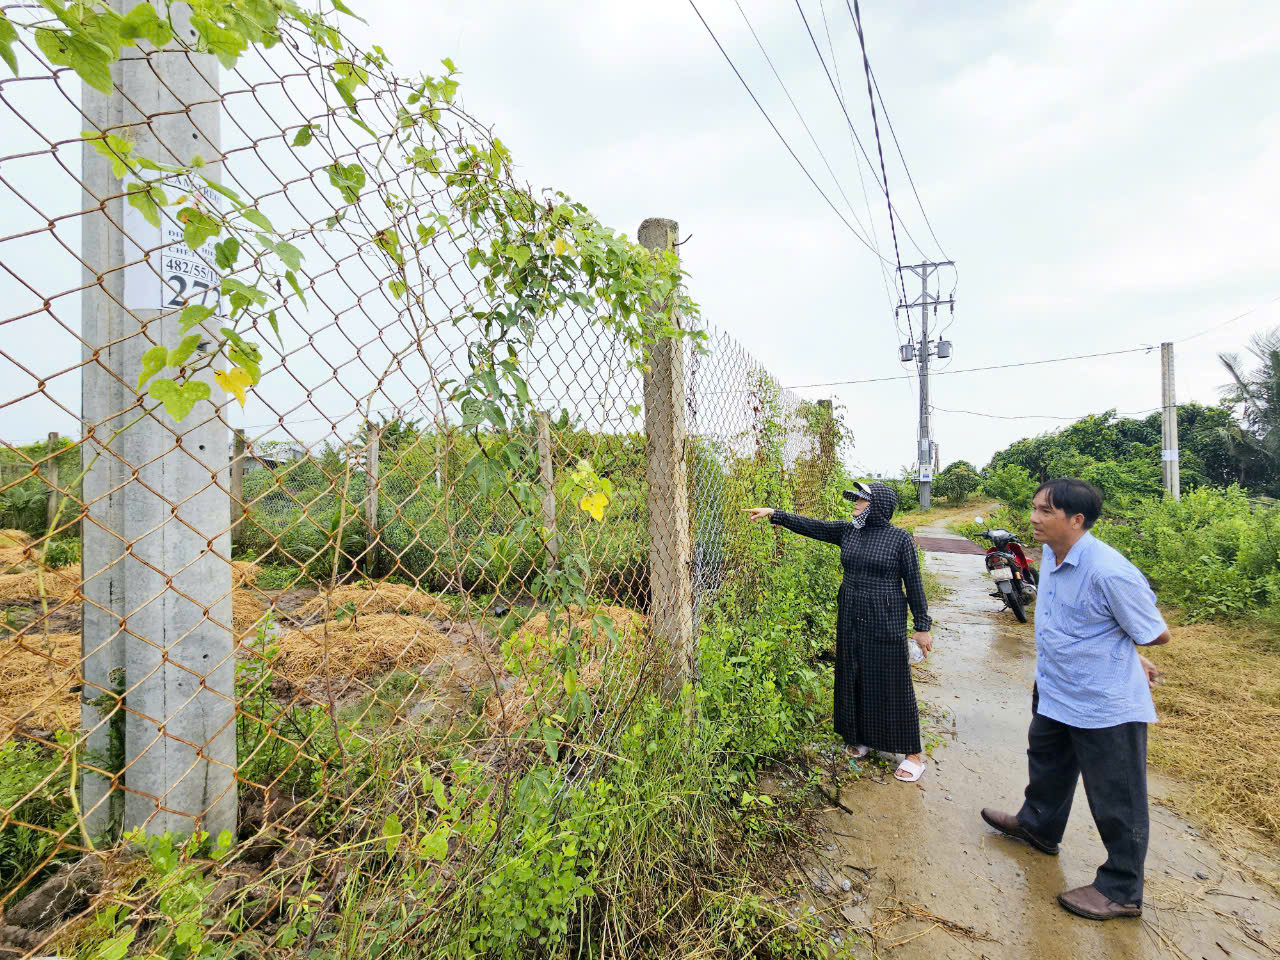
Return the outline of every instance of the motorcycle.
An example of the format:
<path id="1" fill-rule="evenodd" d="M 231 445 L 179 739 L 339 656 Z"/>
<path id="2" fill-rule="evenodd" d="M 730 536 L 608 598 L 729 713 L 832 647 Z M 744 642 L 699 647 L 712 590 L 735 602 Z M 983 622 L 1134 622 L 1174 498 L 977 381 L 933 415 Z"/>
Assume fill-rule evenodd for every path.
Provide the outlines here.
<path id="1" fill-rule="evenodd" d="M 1039 578 L 1037 569 L 1028 561 L 1024 548 L 1009 531 L 1001 529 L 987 530 L 983 529 L 978 535 L 990 541 L 992 545 L 986 552 L 985 564 L 998 589 L 990 595 L 1002 600 L 1021 624 L 1029 620 L 1025 608 L 1035 601 Z M 980 517 L 975 517 L 975 522 L 981 525 L 986 522 Z"/>

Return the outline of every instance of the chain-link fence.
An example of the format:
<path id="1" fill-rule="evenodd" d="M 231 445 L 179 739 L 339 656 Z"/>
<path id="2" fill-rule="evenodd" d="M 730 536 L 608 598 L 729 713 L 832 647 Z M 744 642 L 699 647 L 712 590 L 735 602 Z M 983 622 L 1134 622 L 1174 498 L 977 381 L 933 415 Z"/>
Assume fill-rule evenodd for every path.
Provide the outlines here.
<path id="1" fill-rule="evenodd" d="M 697 624 L 726 582 L 753 576 L 742 508 L 756 502 L 807 503 L 838 456 L 830 412 L 789 395 L 725 333 L 686 337 L 670 325 L 681 298 L 657 268 L 675 225 L 649 221 L 648 252 L 602 228 L 564 196 L 532 193 L 512 181 L 503 146 L 456 105 L 453 75 L 402 82 L 377 51 L 354 51 L 326 21 L 277 4 L 117 6 L 6 5 L 0 37 L 14 70 L 0 81 L 2 207 L 0 553 L 4 640 L 0 653 L 0 941 L 19 954 L 220 956 L 268 948 L 313 950 L 325 916 L 356 896 L 370 927 L 353 934 L 353 955 L 383 956 L 378 921 L 414 909 L 404 950 L 442 941 L 461 889 L 505 876 L 491 861 L 516 828 L 506 813 L 539 764 L 563 773 L 536 808 L 553 820 L 562 791 L 590 782 L 647 695 L 697 681 Z M 469 928 L 478 953 L 495 944 L 478 921 Z"/>

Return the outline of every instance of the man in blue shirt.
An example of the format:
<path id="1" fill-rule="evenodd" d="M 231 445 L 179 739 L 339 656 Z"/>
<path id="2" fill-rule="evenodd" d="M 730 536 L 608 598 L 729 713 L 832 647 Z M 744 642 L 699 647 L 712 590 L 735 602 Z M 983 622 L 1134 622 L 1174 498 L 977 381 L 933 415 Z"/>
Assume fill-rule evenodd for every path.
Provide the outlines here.
<path id="1" fill-rule="evenodd" d="M 1041 486 L 1033 499 L 1032 522 L 1037 540 L 1044 544 L 1035 620 L 1037 663 L 1028 748 L 1029 781 L 1023 806 L 1016 815 L 985 808 L 981 816 L 991 826 L 1054 856 L 1065 831 L 1078 780 L 1083 777 L 1086 797 L 1108 855 L 1092 884 L 1062 893 L 1057 899 L 1067 911 L 1095 920 L 1141 916 L 1144 867 L 1149 828 L 1146 776 L 1147 724 L 1157 721 L 1149 686 L 1155 682 L 1155 668 L 1138 653 L 1138 647 L 1167 643 L 1171 638 L 1146 579 L 1126 558 L 1088 532 L 1101 513 L 1102 499 L 1097 489 L 1077 479 L 1054 479 Z"/>

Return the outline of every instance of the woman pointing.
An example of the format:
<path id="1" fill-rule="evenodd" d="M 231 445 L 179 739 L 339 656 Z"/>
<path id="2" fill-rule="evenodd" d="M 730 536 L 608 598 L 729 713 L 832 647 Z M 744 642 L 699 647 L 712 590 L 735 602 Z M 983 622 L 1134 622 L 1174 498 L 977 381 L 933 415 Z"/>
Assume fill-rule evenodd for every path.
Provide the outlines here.
<path id="1" fill-rule="evenodd" d="M 752 521 L 766 519 L 799 534 L 840 546 L 843 580 L 838 594 L 834 710 L 835 728 L 859 759 L 872 750 L 907 755 L 895 773 L 897 780 L 916 782 L 924 771 L 917 703 L 913 687 L 906 638 L 906 607 L 911 607 L 917 645 L 927 654 L 932 647 L 931 626 L 914 540 L 908 532 L 889 523 L 899 498 L 893 489 L 880 482 L 858 485 L 843 495 L 855 503 L 853 521 L 825 522 L 768 508 L 748 509 Z"/>

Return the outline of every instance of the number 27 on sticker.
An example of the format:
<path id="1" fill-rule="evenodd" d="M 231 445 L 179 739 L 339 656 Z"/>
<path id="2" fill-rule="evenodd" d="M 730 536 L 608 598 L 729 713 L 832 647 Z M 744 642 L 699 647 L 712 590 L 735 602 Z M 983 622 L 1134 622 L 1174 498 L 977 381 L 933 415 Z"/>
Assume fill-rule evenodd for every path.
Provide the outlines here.
<path id="1" fill-rule="evenodd" d="M 168 284 L 176 289 L 176 293 L 167 305 L 173 307 L 181 307 L 187 305 L 188 301 L 184 296 L 188 285 L 187 279 L 178 274 L 171 274 L 168 278 Z M 207 284 L 198 280 L 193 280 L 190 285 L 192 289 L 191 297 L 194 298 L 198 290 L 200 294 L 199 305 L 208 305 L 207 300 L 212 291 L 214 295 L 214 309 L 216 314 L 218 309 L 219 295 Z"/>

